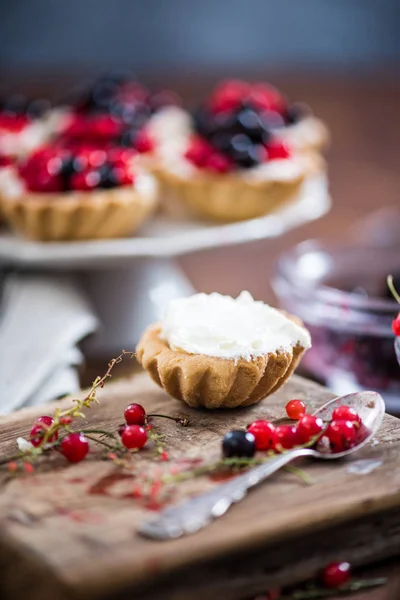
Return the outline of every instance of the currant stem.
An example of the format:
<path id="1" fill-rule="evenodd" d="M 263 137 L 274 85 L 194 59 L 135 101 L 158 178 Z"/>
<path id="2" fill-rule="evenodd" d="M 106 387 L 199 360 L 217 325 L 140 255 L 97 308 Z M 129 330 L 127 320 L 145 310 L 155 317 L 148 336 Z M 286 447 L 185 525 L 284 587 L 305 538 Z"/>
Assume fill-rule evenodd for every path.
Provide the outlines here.
<path id="1" fill-rule="evenodd" d="M 104 430 L 92 429 L 81 429 L 80 432 L 86 435 L 87 434 L 96 434 L 103 435 L 110 438 L 117 439 L 117 437 L 115 434 L 108 432 Z"/>
<path id="2" fill-rule="evenodd" d="M 308 474 L 308 473 L 301 469 L 292 465 L 287 465 L 283 468 L 287 471 L 298 477 L 301 481 L 307 485 L 312 485 L 315 483 L 313 479 Z"/>
<path id="3" fill-rule="evenodd" d="M 82 432 L 86 437 L 88 439 L 102 445 L 106 447 L 110 450 L 114 451 L 118 451 L 122 449 L 122 447 L 118 446 L 113 446 L 107 443 L 103 440 L 98 439 L 86 434 L 87 433 Z"/>
<path id="4" fill-rule="evenodd" d="M 285 594 L 279 597 L 279 600 L 315 600 L 327 598 L 336 597 L 339 595 L 351 593 L 382 586 L 387 583 L 387 578 L 374 578 L 376 579 L 360 580 L 355 580 L 334 589 L 317 588 L 302 590 L 297 590 L 289 594 Z"/>
<path id="5" fill-rule="evenodd" d="M 388 275 L 387 280 L 387 284 L 389 288 L 389 289 L 396 301 L 400 304 L 400 296 L 396 289 L 394 285 L 393 277 L 392 275 Z"/>
<path id="6" fill-rule="evenodd" d="M 168 415 L 153 413 L 147 415 L 148 418 L 155 417 L 168 419 L 173 421 L 184 426 L 188 425 L 188 419 L 186 418 L 175 417 Z"/>

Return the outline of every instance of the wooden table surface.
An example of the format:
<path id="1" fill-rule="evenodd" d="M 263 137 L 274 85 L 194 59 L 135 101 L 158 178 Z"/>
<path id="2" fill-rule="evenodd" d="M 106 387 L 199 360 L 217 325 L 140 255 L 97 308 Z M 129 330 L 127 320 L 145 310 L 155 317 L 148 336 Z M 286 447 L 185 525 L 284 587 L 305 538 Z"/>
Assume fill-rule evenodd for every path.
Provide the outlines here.
<path id="1" fill-rule="evenodd" d="M 394 72 L 367 74 L 271 73 L 267 71 L 255 74 L 241 73 L 252 78 L 268 78 L 286 91 L 291 98 L 305 101 L 311 105 L 315 113 L 327 122 L 332 134 L 332 145 L 328 156 L 333 208 L 329 214 L 318 221 L 304 226 L 278 239 L 253 243 L 235 248 L 226 248 L 190 255 L 181 259 L 181 264 L 197 289 L 206 292 L 216 291 L 236 295 L 241 289 L 249 289 L 256 297 L 274 301 L 269 281 L 274 261 L 281 252 L 298 242 L 313 237 L 322 237 L 326 240 L 341 240 L 354 223 L 380 207 L 400 206 L 400 120 L 399 116 L 400 88 Z M 36 94 L 49 92 L 54 96 L 64 92 L 77 77 L 51 74 L 41 78 L 31 76 L 3 77 L 0 87 L 0 91 L 16 90 Z M 174 87 L 180 91 L 187 102 L 192 103 L 203 96 L 220 74 L 209 76 L 188 74 L 180 77 L 166 75 L 151 78 L 152 83 Z M 377 573 L 389 576 L 389 585 L 384 588 L 357 595 L 357 600 L 397 600 L 400 596 L 399 562 L 395 561 L 377 568 Z"/>

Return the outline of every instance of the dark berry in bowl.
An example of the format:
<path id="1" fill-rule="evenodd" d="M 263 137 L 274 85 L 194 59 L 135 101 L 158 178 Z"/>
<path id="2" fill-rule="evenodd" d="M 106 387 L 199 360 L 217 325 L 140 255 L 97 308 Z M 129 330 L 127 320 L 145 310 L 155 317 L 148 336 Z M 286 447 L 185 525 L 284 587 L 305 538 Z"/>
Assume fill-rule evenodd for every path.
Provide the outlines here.
<path id="1" fill-rule="evenodd" d="M 364 389 L 380 391 L 390 411 L 400 411 L 400 371 L 396 356 L 392 323 L 398 312 L 398 304 L 393 300 L 386 299 L 386 291 L 382 290 L 382 283 L 387 273 L 395 272 L 398 267 L 398 248 L 384 245 L 350 244 L 330 246 L 317 242 L 308 242 L 299 245 L 279 259 L 273 283 L 274 289 L 283 308 L 301 317 L 312 336 L 312 347 L 305 355 L 302 365 L 312 376 L 325 383 L 339 395 Z M 356 288 L 364 289 L 364 293 L 353 293 Z"/>

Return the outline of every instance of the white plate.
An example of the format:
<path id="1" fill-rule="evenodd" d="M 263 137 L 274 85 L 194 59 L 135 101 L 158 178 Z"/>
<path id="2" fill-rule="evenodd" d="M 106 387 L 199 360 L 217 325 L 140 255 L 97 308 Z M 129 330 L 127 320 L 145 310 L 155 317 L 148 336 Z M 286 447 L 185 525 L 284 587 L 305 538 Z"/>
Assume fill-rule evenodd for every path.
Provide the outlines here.
<path id="1" fill-rule="evenodd" d="M 326 177 L 318 177 L 304 183 L 298 199 L 275 213 L 264 217 L 233 224 L 216 225 L 192 220 L 179 220 L 163 215 L 155 218 L 141 230 L 140 237 L 135 237 L 112 240 L 102 240 L 78 242 L 46 243 L 26 241 L 7 231 L 0 232 L 0 264 L 6 266 L 21 266 L 29 268 L 85 269 L 89 268 L 104 269 L 114 265 L 128 264 L 136 258 L 161 257 L 171 257 L 204 249 L 238 244 L 278 236 L 297 226 L 320 217 L 330 209 L 330 201 Z"/>

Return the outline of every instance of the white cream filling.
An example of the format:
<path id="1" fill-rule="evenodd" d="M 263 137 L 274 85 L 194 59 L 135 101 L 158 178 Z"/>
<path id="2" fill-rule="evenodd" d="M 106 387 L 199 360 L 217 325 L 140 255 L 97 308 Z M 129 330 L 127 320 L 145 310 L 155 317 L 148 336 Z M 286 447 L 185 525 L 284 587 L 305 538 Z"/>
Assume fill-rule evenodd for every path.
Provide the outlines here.
<path id="1" fill-rule="evenodd" d="M 275 134 L 277 138 L 288 143 L 292 148 L 301 149 L 311 146 L 318 146 L 325 137 L 325 127 L 320 120 L 313 116 L 309 116 L 302 119 L 297 123 L 281 128 L 275 130 Z"/>
<path id="2" fill-rule="evenodd" d="M 260 301 L 255 301 L 248 291 L 243 291 L 236 299 L 216 293 L 208 295 L 203 293 L 196 294 L 190 297 L 171 301 L 162 320 L 161 338 L 167 341 L 172 350 L 182 350 L 192 354 L 199 354 L 236 360 L 242 358 L 249 360 L 254 357 L 281 350 L 289 351 L 298 344 L 307 349 L 311 347 L 311 340 L 309 332 L 289 319 L 279 311 Z"/>
<path id="3" fill-rule="evenodd" d="M 26 125 L 20 132 L 10 132 L 0 129 L 0 153 L 9 156 L 19 156 L 30 152 L 45 142 L 48 138 L 48 132 L 43 122 L 39 120 Z"/>

